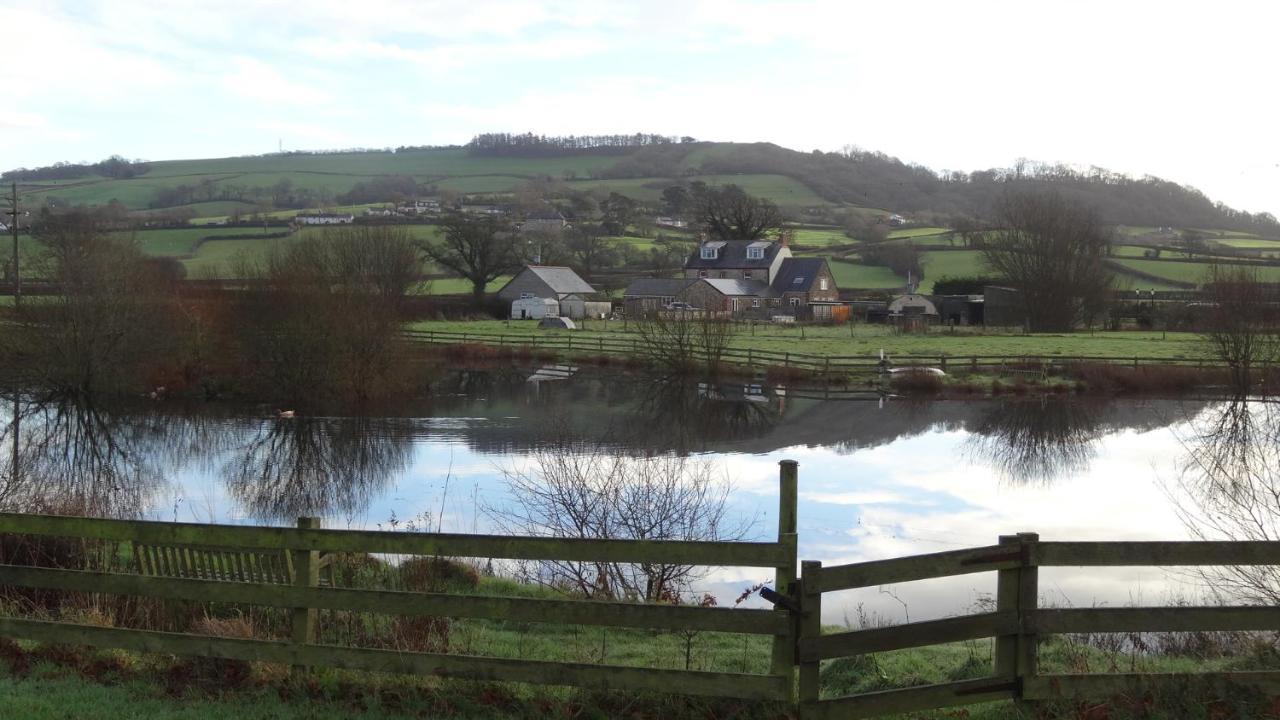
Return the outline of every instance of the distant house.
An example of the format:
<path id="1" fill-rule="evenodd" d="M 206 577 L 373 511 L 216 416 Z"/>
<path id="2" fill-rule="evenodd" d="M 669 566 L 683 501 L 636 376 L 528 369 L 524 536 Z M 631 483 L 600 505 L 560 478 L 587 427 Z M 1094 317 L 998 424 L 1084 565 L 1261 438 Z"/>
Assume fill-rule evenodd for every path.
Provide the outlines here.
<path id="1" fill-rule="evenodd" d="M 524 268 L 496 293 L 500 301 L 508 303 L 536 298 L 554 300 L 558 305 L 558 315 L 576 319 L 588 316 L 596 316 L 609 313 L 610 303 L 594 300 L 597 291 L 571 269 L 567 267 L 531 265 Z M 512 317 L 516 317 L 514 304 L 512 306 Z"/>
<path id="2" fill-rule="evenodd" d="M 722 278 L 701 278 L 695 280 L 676 296 L 677 301 L 687 303 L 695 308 L 718 314 L 727 314 L 734 316 L 750 314 L 754 311 L 766 316 L 768 307 L 776 306 L 776 298 L 769 287 L 758 281 Z"/>
<path id="3" fill-rule="evenodd" d="M 772 283 L 783 261 L 792 255 L 785 239 L 780 241 L 757 240 L 705 241 L 687 258 L 684 268 L 684 277 L 691 278 L 756 280 L 768 286 Z"/>
<path id="4" fill-rule="evenodd" d="M 295 218 L 295 222 L 301 225 L 331 225 L 350 224 L 354 222 L 354 215 L 347 213 L 299 213 Z"/>
<path id="5" fill-rule="evenodd" d="M 688 224 L 686 221 L 675 218 L 664 216 L 655 217 L 654 223 L 656 226 L 661 227 L 675 229 L 688 229 Z"/>
<path id="6" fill-rule="evenodd" d="M 892 214 L 888 216 L 888 224 L 895 226 L 900 226 L 906 223 L 906 219 L 902 215 L 898 214 Z"/>
<path id="7" fill-rule="evenodd" d="M 396 207 L 400 213 L 410 215 L 433 214 L 441 212 L 441 205 L 439 201 L 435 200 L 413 200 L 401 203 Z"/>
<path id="8" fill-rule="evenodd" d="M 535 297 L 518 299 L 512 302 L 510 315 L 510 319 L 540 319 L 548 317 L 557 317 L 559 313 L 559 303 L 556 299 Z"/>
<path id="9" fill-rule="evenodd" d="M 394 217 L 402 214 L 396 209 L 387 207 L 375 208 L 371 207 L 365 209 L 364 214 L 369 217 Z"/>
<path id="10" fill-rule="evenodd" d="M 628 316 L 638 316 L 667 306 L 676 301 L 677 296 L 697 280 L 686 278 L 641 278 L 631 282 L 624 291 L 623 296 L 624 307 Z"/>
<path id="11" fill-rule="evenodd" d="M 521 226 L 521 232 L 538 231 L 546 231 L 555 232 L 563 230 L 567 225 L 564 215 L 554 208 L 546 207 L 526 213 Z"/>

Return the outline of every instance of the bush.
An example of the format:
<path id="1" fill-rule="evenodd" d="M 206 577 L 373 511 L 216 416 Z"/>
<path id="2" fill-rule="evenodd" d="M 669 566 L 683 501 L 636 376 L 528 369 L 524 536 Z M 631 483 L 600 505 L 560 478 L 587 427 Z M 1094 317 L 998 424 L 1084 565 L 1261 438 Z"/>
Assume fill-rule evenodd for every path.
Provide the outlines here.
<path id="1" fill-rule="evenodd" d="M 941 392 L 944 387 L 943 377 L 923 370 L 909 370 L 907 371 L 893 374 L 890 381 L 890 385 L 895 391 L 907 394 L 936 394 Z"/>

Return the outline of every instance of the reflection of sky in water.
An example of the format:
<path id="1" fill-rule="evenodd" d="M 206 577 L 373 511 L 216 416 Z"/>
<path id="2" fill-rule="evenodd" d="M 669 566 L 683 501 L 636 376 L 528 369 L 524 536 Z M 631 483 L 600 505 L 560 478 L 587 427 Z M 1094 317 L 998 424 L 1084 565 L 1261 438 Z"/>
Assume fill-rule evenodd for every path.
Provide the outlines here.
<path id="1" fill-rule="evenodd" d="M 1102 540 L 1183 539 L 1189 536 L 1164 490 L 1182 450 L 1176 430 L 1166 427 L 1148 431 L 1121 430 L 1101 435 L 1093 459 L 1080 471 L 1055 481 L 1018 484 L 1000 481 L 994 467 L 966 451 L 966 430 L 928 430 L 864 449 L 838 451 L 830 446 L 789 446 L 762 454 L 724 452 L 708 454 L 734 482 L 733 511 L 758 518 L 757 537 L 769 538 L 776 520 L 777 462 L 788 457 L 800 463 L 799 556 L 829 565 L 994 544 L 998 535 L 1033 530 L 1046 540 Z M 481 453 L 467 446 L 467 431 L 496 420 L 454 417 L 425 420 L 426 431 L 415 436 L 409 467 L 381 489 L 357 515 L 325 518 L 326 527 L 387 528 L 393 516 L 401 522 L 444 510 L 444 532 L 491 531 L 483 508 L 504 504 L 502 469 L 520 466 L 529 456 L 519 453 Z M 993 572 L 826 596 L 826 622 L 855 618 L 857 608 L 892 619 L 923 619 L 965 611 L 995 590 Z M 1156 569 L 1053 569 L 1041 570 L 1041 595 L 1054 604 L 1080 606 L 1164 601 L 1175 590 L 1164 572 Z M 177 474 L 170 494 L 160 497 L 147 515 L 162 520 L 253 522 L 228 496 L 211 463 L 194 463 Z M 701 584 L 727 604 L 748 584 L 772 577 L 769 570 L 718 569 Z M 868 413 L 867 405 L 849 405 L 849 412 Z M 521 422 L 510 416 L 501 418 L 502 425 Z"/>

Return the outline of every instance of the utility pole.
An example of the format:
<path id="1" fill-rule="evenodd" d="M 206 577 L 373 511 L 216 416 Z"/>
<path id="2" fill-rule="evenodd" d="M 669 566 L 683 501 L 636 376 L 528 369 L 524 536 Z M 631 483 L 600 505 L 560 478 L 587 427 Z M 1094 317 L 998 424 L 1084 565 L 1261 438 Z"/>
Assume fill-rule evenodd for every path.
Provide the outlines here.
<path id="1" fill-rule="evenodd" d="M 19 210 L 16 180 L 12 185 L 11 208 L 9 214 L 13 245 L 12 261 L 13 265 L 13 275 L 15 306 L 15 310 L 21 310 L 22 298 L 19 253 L 19 231 L 18 226 Z"/>

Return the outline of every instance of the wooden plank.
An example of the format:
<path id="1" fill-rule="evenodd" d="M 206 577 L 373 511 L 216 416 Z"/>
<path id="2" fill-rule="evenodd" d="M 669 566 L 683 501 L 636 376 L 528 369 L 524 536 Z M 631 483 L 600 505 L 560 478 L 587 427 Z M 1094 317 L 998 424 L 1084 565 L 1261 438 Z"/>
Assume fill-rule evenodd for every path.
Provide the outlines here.
<path id="1" fill-rule="evenodd" d="M 131 540 L 157 545 L 212 545 L 243 549 L 281 549 L 467 557 L 578 561 L 676 563 L 709 566 L 776 567 L 787 563 L 790 549 L 777 542 L 747 542 L 593 539 L 312 529 L 102 519 L 11 513 L 0 513 L 0 533 L 51 535 L 126 541 Z"/>
<path id="2" fill-rule="evenodd" d="M 932 645 L 1017 633 L 1019 625 L 1016 611 L 984 613 L 960 617 L 903 624 L 886 627 L 836 633 L 800 640 L 799 659 L 803 662 Z"/>
<path id="3" fill-rule="evenodd" d="M 1014 568 L 1019 566 L 1019 559 L 1007 557 L 1010 548 L 994 545 L 983 547 L 828 567 L 820 574 L 819 591 L 826 592 L 949 576 Z"/>
<path id="4" fill-rule="evenodd" d="M 1174 692 L 1183 695 L 1230 697 L 1245 689 L 1251 689 L 1271 697 L 1280 696 L 1280 671 L 1244 671 L 1223 673 L 1139 673 L 1074 675 L 1070 674 L 1042 675 L 1026 681 L 1024 685 L 1024 698 L 1041 700 L 1106 698 L 1125 695 L 1138 696 L 1151 692 Z"/>
<path id="5" fill-rule="evenodd" d="M 848 720 L 894 714 L 909 713 L 932 709 L 968 705 L 1015 698 L 1014 684 L 1011 679 L 985 678 L 894 690 L 889 690 L 801 704 L 801 717 L 807 720 Z"/>
<path id="6" fill-rule="evenodd" d="M 1192 565 L 1280 565 L 1280 541 L 1194 541 L 1160 542 L 1137 541 L 1133 542 L 1040 542 L 1032 553 L 1037 565 L 1045 566 L 1169 566 Z"/>
<path id="7" fill-rule="evenodd" d="M 18 566 L 0 565 L 0 585 L 146 596 L 160 598 L 381 613 L 386 614 L 506 619 L 516 622 L 534 622 L 670 629 L 690 629 L 776 636 L 788 632 L 787 617 L 766 609 L 719 608 L 575 600 L 559 600 L 334 588 L 305 588 L 292 585 L 239 583 L 233 581 L 146 577 L 140 575 Z"/>
<path id="8" fill-rule="evenodd" d="M 801 618 L 797 637 L 799 666 L 798 671 L 798 701 L 803 702 L 816 702 L 820 696 L 820 664 L 817 659 L 806 659 L 804 651 L 806 641 L 821 637 L 822 593 L 809 588 L 809 580 L 822 572 L 822 564 L 818 561 L 803 561 L 800 589 Z"/>
<path id="9" fill-rule="evenodd" d="M 1212 607 L 1153 607 L 1054 609 L 1039 610 L 1029 616 L 1028 625 L 1038 633 L 1119 632 L 1257 631 L 1272 631 L 1280 629 L 1280 607 L 1260 606 L 1238 607 Z"/>
<path id="10" fill-rule="evenodd" d="M 294 666 L 327 666 L 358 670 L 440 676 L 487 681 L 507 681 L 611 689 L 639 690 L 757 700 L 785 700 L 789 691 L 783 678 L 751 674 L 666 670 L 630 667 L 392 651 L 321 645 L 297 645 L 290 642 L 225 638 L 111 628 L 8 618 L 0 618 L 0 636 L 46 642 L 121 649 L 142 652 L 167 653 L 286 664 Z"/>

